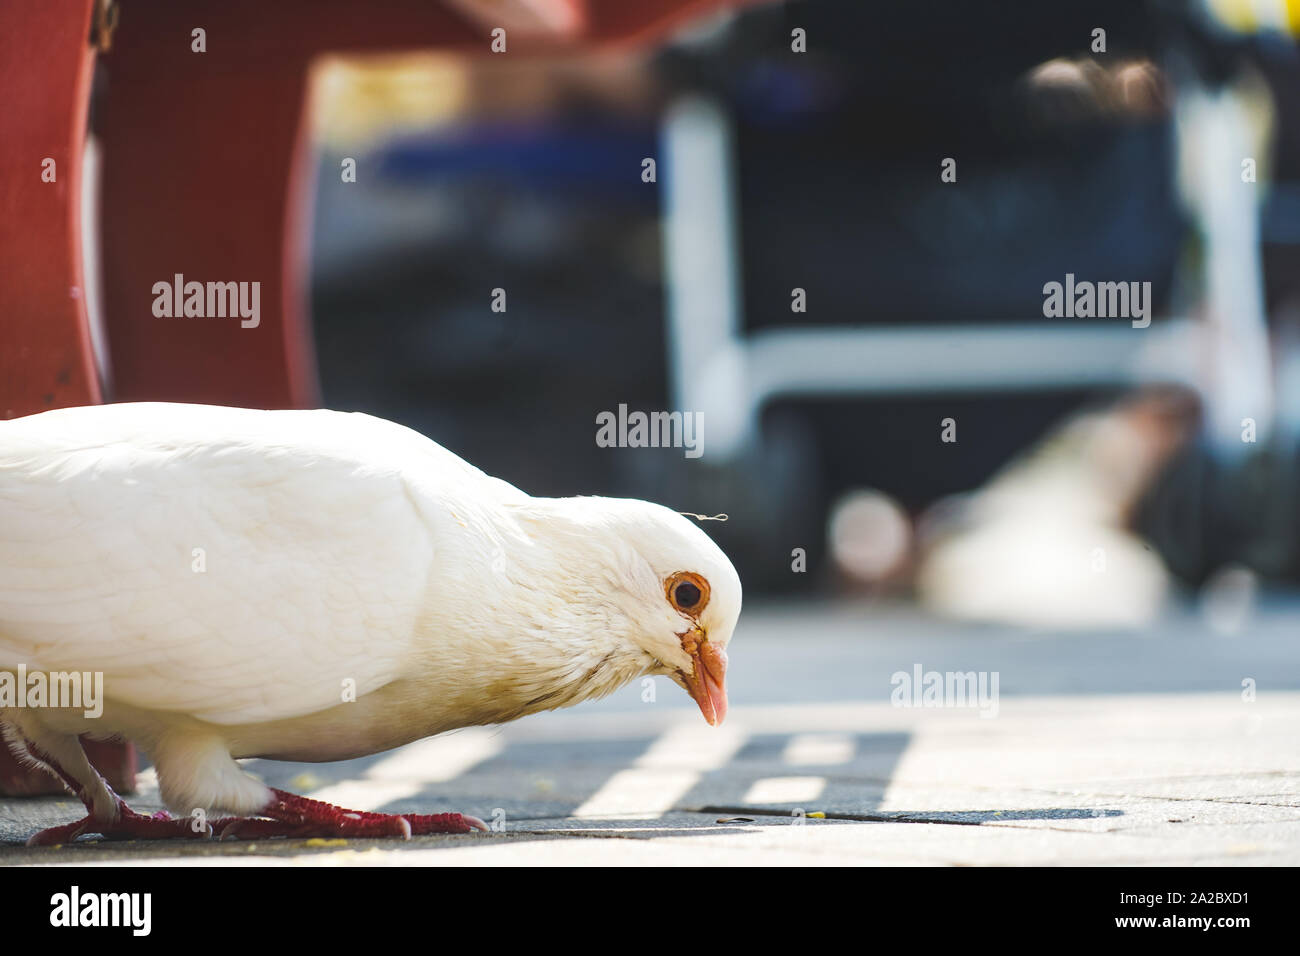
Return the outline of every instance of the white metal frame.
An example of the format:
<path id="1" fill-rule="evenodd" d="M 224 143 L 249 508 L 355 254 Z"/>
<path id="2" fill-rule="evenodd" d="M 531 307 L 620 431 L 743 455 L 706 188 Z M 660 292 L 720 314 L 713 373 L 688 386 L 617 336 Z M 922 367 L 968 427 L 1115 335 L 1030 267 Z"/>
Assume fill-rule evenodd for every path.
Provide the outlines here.
<path id="1" fill-rule="evenodd" d="M 1199 389 L 1207 400 L 1210 436 L 1227 455 L 1241 454 L 1240 418 L 1254 417 L 1263 442 L 1272 416 L 1271 375 L 1259 256 L 1257 197 L 1238 176 L 1244 123 L 1238 103 L 1226 92 L 1214 95 L 1192 92 L 1178 111 L 1180 165 L 1196 181 L 1189 193 L 1192 211 L 1206 236 L 1206 322 L 1166 318 L 1140 330 L 1119 319 L 904 328 L 802 327 L 743 334 L 733 147 L 728 119 L 719 104 L 696 96 L 680 100 L 667 111 L 662 130 L 666 164 L 664 233 L 670 388 L 676 408 L 702 413 L 707 423 L 709 460 L 733 461 L 756 439 L 760 408 L 777 396 L 1006 391 L 1128 385 L 1157 381 L 1182 383 Z"/>

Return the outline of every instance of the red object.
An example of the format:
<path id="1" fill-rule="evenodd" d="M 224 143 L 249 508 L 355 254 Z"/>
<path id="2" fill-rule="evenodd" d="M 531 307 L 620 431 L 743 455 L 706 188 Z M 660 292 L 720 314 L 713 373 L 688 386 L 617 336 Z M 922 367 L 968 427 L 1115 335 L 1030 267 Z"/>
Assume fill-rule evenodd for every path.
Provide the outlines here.
<path id="1" fill-rule="evenodd" d="M 306 295 L 310 182 L 304 123 L 309 63 L 320 54 L 431 48 L 488 54 L 491 12 L 471 16 L 430 0 L 280 0 L 123 0 L 111 48 L 102 61 L 106 82 L 95 129 L 103 144 L 102 204 L 104 320 L 114 401 L 169 400 L 270 408 L 314 406 L 318 400 Z M 101 401 L 88 332 L 80 248 L 80 171 L 94 54 L 89 39 L 100 0 L 8 0 L 0 8 L 0 277 L 0 417 L 10 418 L 62 406 Z M 572 27 L 562 38 L 510 37 L 510 53 L 556 53 L 585 46 L 643 42 L 696 15 L 755 0 L 551 0 L 547 5 Z M 196 281 L 261 282 L 260 325 L 245 329 L 234 319 L 167 319 L 153 316 L 154 286 L 179 274 Z M 116 791 L 133 791 L 135 758 L 129 746 L 89 742 L 88 753 Z M 59 792 L 54 779 L 24 771 L 0 747 L 0 793 Z M 41 182 L 42 160 L 55 161 L 56 181 Z M 195 29 L 204 30 L 205 52 L 192 51 Z"/>
<path id="2" fill-rule="evenodd" d="M 434 814 L 389 814 L 350 810 L 273 788 L 273 801 L 259 813 L 259 818 L 224 818 L 213 822 L 212 827 L 219 838 L 257 839 L 280 836 L 291 837 L 372 837 L 426 835 L 442 833 L 464 833 L 488 829 L 484 822 L 476 818 L 453 812 Z"/>
<path id="3" fill-rule="evenodd" d="M 108 81 L 96 126 L 103 143 L 103 205 L 105 310 L 115 401 L 171 400 L 265 407 L 298 407 L 318 404 L 306 295 L 310 177 L 304 119 L 309 65 L 319 55 L 433 48 L 489 55 L 492 30 L 483 16 L 472 19 L 433 0 L 276 2 L 261 0 L 129 0 L 104 63 Z M 733 0 L 554 0 L 555 7 L 572 7 L 581 31 L 565 38 L 510 38 L 510 53 L 558 52 L 589 45 L 645 40 L 696 14 L 737 3 Z M 236 321 L 156 318 L 152 312 L 154 284 L 179 274 L 197 281 L 261 281 L 261 325 L 245 329 Z M 205 52 L 192 51 L 195 29 L 203 29 Z"/>
<path id="4" fill-rule="evenodd" d="M 80 242 L 81 170 L 86 116 L 94 54 L 89 44 L 93 0 L 58 0 L 54 2 L 23 2 L 0 5 L 0 87 L 6 104 L 0 112 L 0 308 L 0 418 L 13 418 L 59 407 L 99 403 L 101 397 L 89 335 Z M 134 750 L 124 743 L 84 741 L 91 761 L 117 791 L 133 792 L 137 765 Z M 58 794 L 63 789 L 54 777 L 19 766 L 6 747 L 0 745 L 0 795 Z"/>
<path id="5" fill-rule="evenodd" d="M 57 407 L 98 403 L 100 398 L 87 325 L 80 246 L 81 162 L 93 53 L 88 44 L 92 0 L 62 0 L 48 3 L 29 2 L 7 3 L 0 8 L 0 87 L 5 105 L 0 111 L 0 303 L 0 418 L 13 418 Z"/>
<path id="6" fill-rule="evenodd" d="M 96 820 L 94 808 L 77 779 L 69 774 L 47 753 L 41 751 L 29 743 L 29 749 L 62 779 L 72 793 L 85 804 L 88 815 L 80 820 L 42 830 L 30 838 L 29 845 L 53 845 L 71 842 L 86 832 L 95 832 L 96 826 L 107 838 L 156 838 L 206 835 L 202 828 L 196 831 L 188 819 L 174 820 L 164 811 L 147 816 L 134 812 L 115 793 L 111 794 L 115 802 L 116 819 L 110 821 L 102 819 Z"/>

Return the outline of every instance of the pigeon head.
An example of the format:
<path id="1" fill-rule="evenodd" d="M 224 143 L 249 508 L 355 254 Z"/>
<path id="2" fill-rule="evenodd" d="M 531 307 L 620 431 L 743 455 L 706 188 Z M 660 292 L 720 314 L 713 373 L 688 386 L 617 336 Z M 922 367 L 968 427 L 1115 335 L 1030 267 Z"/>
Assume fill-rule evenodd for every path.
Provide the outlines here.
<path id="1" fill-rule="evenodd" d="M 667 675 L 691 694 L 709 725 L 721 724 L 728 710 L 725 677 L 728 660 L 726 652 L 741 610 L 742 591 L 739 577 L 727 556 L 691 518 L 652 504 L 642 514 L 630 517 L 638 553 L 651 574 L 635 575 L 633 593 L 639 600 L 637 638 L 642 650 L 656 661 L 654 672 Z"/>
<path id="2" fill-rule="evenodd" d="M 740 613 L 742 597 L 741 582 L 730 560 L 694 520 L 665 507 L 640 500 L 585 497 L 553 500 L 579 521 L 583 557 L 574 562 L 586 568 L 584 588 L 600 592 L 591 599 L 615 613 L 620 645 L 644 664 L 643 674 L 668 676 L 689 693 L 710 725 L 720 724 L 727 713 L 726 672 L 728 647 Z"/>

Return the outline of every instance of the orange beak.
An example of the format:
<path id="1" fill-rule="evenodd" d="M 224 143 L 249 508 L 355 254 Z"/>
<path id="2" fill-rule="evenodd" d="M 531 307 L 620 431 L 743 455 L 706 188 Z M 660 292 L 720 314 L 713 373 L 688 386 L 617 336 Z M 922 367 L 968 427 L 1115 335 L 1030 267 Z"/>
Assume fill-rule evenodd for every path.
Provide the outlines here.
<path id="1" fill-rule="evenodd" d="M 683 648 L 691 655 L 693 662 L 693 671 L 686 679 L 688 689 L 705 719 L 712 727 L 721 724 L 725 718 L 728 707 L 725 685 L 727 658 L 724 650 L 709 642 L 703 631 L 696 629 L 683 637 Z"/>

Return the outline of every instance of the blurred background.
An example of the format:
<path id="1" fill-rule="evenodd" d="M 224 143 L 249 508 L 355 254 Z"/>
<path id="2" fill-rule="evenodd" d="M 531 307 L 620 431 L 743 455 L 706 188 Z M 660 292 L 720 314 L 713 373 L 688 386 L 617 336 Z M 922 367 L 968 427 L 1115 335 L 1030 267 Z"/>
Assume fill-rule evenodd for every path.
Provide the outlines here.
<path id="1" fill-rule="evenodd" d="M 1237 2 L 949 3 L 868 4 L 849 0 L 800 0 L 709 15 L 649 49 L 507 57 L 424 54 L 320 59 L 313 72 L 314 209 L 310 306 L 324 403 L 405 422 L 534 495 L 628 495 L 730 520 L 707 523 L 747 581 L 747 600 L 797 594 L 918 603 L 938 615 L 1043 628 L 1141 627 L 1172 606 L 1193 606 L 1216 631 L 1242 629 L 1260 597 L 1300 585 L 1300 270 L 1300 5 Z M 1044 284 L 1077 280 L 1151 283 L 1149 327 L 1118 318 L 1046 318 Z M 596 415 L 620 409 L 701 414 L 704 449 L 598 447 Z M 340 181 L 345 160 L 357 160 L 356 182 Z M 493 310 L 493 289 L 506 290 L 506 310 Z"/>

